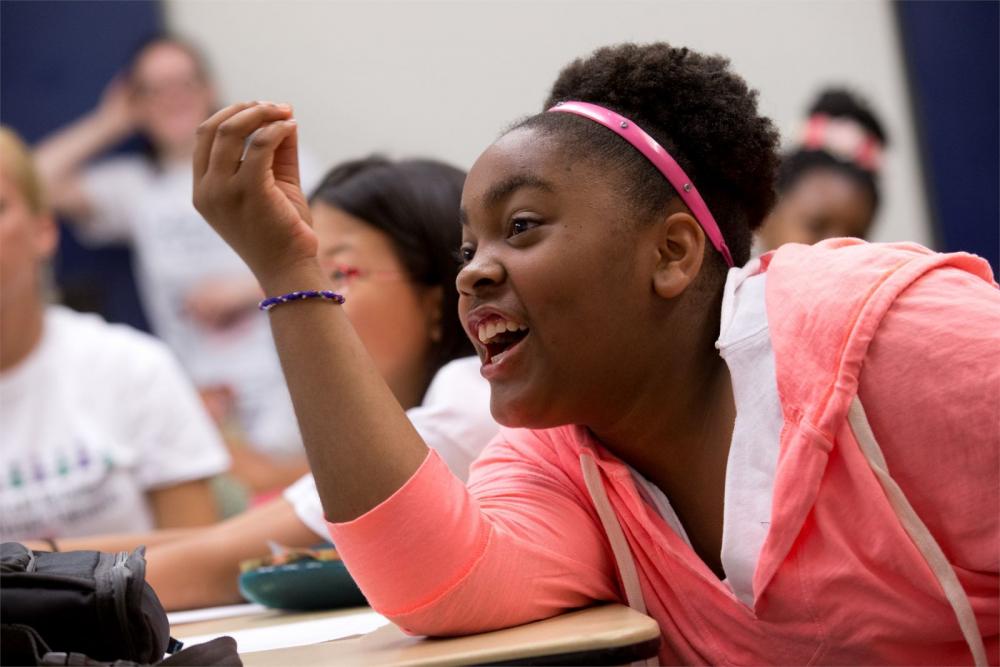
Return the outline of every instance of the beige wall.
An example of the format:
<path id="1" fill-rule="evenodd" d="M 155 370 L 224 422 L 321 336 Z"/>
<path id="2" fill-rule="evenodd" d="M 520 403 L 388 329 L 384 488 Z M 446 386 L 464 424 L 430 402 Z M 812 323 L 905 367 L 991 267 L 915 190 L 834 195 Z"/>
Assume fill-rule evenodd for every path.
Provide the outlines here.
<path id="1" fill-rule="evenodd" d="M 888 0 L 715 0 L 642 2 L 480 1 L 429 2 L 422 0 L 350 2 L 223 0 L 166 0 L 167 24 L 204 47 L 220 79 L 224 100 L 265 99 L 293 102 L 305 141 L 324 165 L 379 150 L 394 156 L 428 155 L 469 167 L 481 150 L 514 118 L 537 111 L 562 64 L 599 46 L 615 42 L 663 40 L 729 56 L 736 70 L 761 92 L 762 110 L 774 118 L 785 137 L 792 133 L 819 85 L 846 81 L 871 99 L 892 133 L 893 145 L 885 166 L 884 204 L 874 238 L 931 242 L 897 37 Z"/>

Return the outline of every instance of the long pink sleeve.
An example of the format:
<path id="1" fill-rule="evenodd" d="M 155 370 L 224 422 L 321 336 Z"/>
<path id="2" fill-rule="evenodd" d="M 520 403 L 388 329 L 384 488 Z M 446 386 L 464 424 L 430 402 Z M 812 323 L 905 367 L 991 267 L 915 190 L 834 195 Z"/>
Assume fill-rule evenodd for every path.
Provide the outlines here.
<path id="1" fill-rule="evenodd" d="M 428 635 L 453 635 L 480 632 L 541 619 L 600 600 L 620 600 L 616 572 L 609 547 L 585 491 L 560 471 L 558 457 L 576 455 L 575 451 L 559 452 L 546 437 L 546 432 L 504 431 L 473 467 L 468 489 L 451 473 L 433 450 L 412 478 L 386 501 L 352 522 L 329 525 L 332 540 L 373 607 L 409 632 Z"/>

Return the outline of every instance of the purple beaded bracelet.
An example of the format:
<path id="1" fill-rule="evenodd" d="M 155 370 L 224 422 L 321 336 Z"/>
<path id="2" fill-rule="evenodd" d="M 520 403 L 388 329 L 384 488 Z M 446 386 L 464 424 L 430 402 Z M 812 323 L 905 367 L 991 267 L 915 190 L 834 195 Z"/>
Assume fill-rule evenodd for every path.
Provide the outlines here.
<path id="1" fill-rule="evenodd" d="M 297 300 L 313 299 L 317 298 L 332 301 L 338 304 L 343 304 L 345 301 L 345 297 L 338 293 L 327 290 L 306 290 L 292 292 L 284 295 L 266 298 L 259 303 L 259 309 L 263 311 L 268 311 L 281 304 Z"/>

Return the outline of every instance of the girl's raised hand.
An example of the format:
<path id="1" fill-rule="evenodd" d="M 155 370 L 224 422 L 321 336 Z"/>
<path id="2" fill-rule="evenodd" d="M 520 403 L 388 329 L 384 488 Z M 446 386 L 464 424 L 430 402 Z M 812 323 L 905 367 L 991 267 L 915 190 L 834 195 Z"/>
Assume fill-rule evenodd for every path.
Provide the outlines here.
<path id="1" fill-rule="evenodd" d="M 135 120 L 132 100 L 134 92 L 131 85 L 123 74 L 118 74 L 106 85 L 96 110 L 96 115 L 109 130 L 117 137 L 122 137 L 126 136 L 135 130 Z"/>
<path id="2" fill-rule="evenodd" d="M 195 207 L 220 235 L 244 260 L 264 287 L 295 268 L 316 263 L 317 241 L 312 229 L 308 205 L 299 183 L 296 124 L 290 106 L 265 102 L 251 102 L 231 105 L 213 115 L 198 128 L 193 168 Z"/>

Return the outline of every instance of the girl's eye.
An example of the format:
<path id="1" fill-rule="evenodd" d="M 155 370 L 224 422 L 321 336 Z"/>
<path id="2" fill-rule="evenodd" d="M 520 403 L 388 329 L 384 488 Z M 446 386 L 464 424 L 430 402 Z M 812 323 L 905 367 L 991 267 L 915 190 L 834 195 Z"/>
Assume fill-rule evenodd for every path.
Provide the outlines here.
<path id="1" fill-rule="evenodd" d="M 463 245 L 455 252 L 455 257 L 459 264 L 464 265 L 468 263 L 473 259 L 475 252 L 475 248 L 470 245 Z"/>
<path id="2" fill-rule="evenodd" d="M 516 218 L 511 223 L 511 236 L 515 236 L 522 233 L 526 232 L 539 225 L 538 221 L 526 218 Z"/>
<path id="3" fill-rule="evenodd" d="M 359 275 L 360 271 L 353 267 L 346 266 L 342 267 L 338 267 L 333 270 L 330 275 L 330 279 L 336 283 L 348 282 Z"/>

